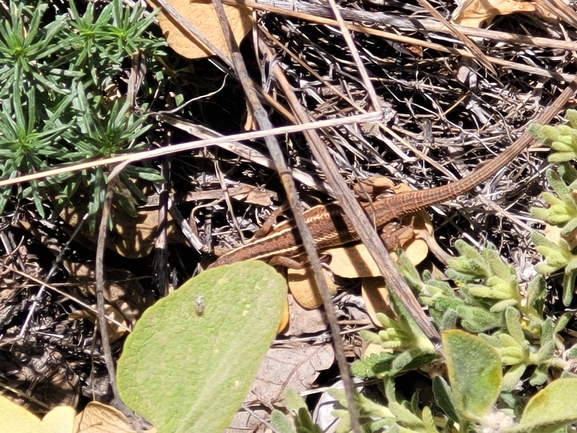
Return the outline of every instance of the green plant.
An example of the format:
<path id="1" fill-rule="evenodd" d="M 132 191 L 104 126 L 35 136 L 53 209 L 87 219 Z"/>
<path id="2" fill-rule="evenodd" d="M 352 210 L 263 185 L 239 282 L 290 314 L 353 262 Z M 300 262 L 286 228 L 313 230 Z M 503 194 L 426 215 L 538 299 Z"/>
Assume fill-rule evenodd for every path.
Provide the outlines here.
<path id="1" fill-rule="evenodd" d="M 48 3 L 29 4 L 9 1 L 11 19 L 0 22 L 0 130 L 4 131 L 0 139 L 0 171 L 2 178 L 10 178 L 54 167 L 148 147 L 143 135 L 149 130 L 144 124 L 144 118 L 137 116 L 129 102 L 107 97 L 105 89 L 121 78 L 125 64 L 136 52 L 151 59 L 150 65 L 156 69 L 155 57 L 163 54 L 160 49 L 165 43 L 148 34 L 146 29 L 154 19 L 153 13 L 145 17 L 142 7 L 125 8 L 120 0 L 113 0 L 97 13 L 92 2 L 82 14 L 74 3 L 70 1 L 70 14 L 58 14 L 47 22 L 43 20 L 48 8 Z M 89 189 L 91 201 L 88 207 L 93 229 L 94 218 L 102 203 L 108 174 L 108 168 L 97 168 L 76 173 L 68 173 L 34 182 L 17 191 L 16 197 L 21 200 L 32 198 L 39 214 L 45 216 L 44 200 L 50 196 L 56 207 L 56 213 L 64 206 L 71 206 L 71 199 L 79 189 Z M 134 183 L 138 179 L 163 181 L 157 172 L 149 168 L 133 166 L 123 171 L 118 182 L 117 201 L 129 214 L 135 215 L 134 201 L 143 199 L 141 189 Z M 0 192 L 0 212 L 7 204 L 15 192 L 11 187 Z"/>
<path id="2" fill-rule="evenodd" d="M 572 302 L 575 281 L 577 277 L 577 257 L 572 252 L 575 246 L 575 234 L 577 227 L 577 205 L 573 193 L 577 186 L 577 170 L 567 162 L 577 157 L 577 111 L 569 109 L 566 113 L 566 117 L 569 121 L 569 125 L 549 126 L 532 125 L 530 131 L 540 140 L 551 147 L 555 151 L 548 158 L 550 162 L 559 163 L 558 172 L 547 170 L 546 177 L 554 192 L 545 192 L 542 197 L 549 206 L 547 208 L 533 207 L 530 212 L 536 217 L 550 224 L 561 227 L 561 237 L 556 241 L 547 239 L 542 234 L 532 233 L 532 239 L 536 246 L 538 252 L 544 256 L 545 262 L 536 266 L 537 272 L 546 275 L 564 268 L 563 289 L 563 294 L 562 298 L 564 305 L 568 306 Z"/>
<path id="3" fill-rule="evenodd" d="M 353 372 L 362 377 L 383 379 L 386 404 L 378 404 L 359 395 L 356 400 L 363 422 L 363 432 L 378 432 L 385 426 L 391 431 L 420 432 L 452 431 L 467 432 L 488 431 L 513 432 L 566 432 L 569 424 L 577 422 L 577 411 L 569 401 L 577 397 L 577 379 L 568 371 L 577 355 L 575 347 L 567 349 L 558 335 L 570 321 L 571 313 L 566 313 L 557 318 L 544 316 L 545 279 L 538 275 L 522 290 L 512 267 L 504 262 L 491 244 L 480 253 L 462 241 L 457 241 L 455 245 L 460 255 L 450 261 L 446 275 L 456 283 L 458 290 L 426 271 L 421 275 L 401 252 L 399 262 L 401 272 L 422 303 L 427 306 L 434 322 L 442 332 L 448 382 L 440 374 L 432 378 L 434 401 L 429 407 L 416 404 L 416 394 L 406 401 L 394 391 L 394 382 L 402 372 L 420 365 L 407 365 L 402 369 L 394 368 L 396 360 L 416 349 L 409 328 L 401 325 L 406 312 L 398 310 L 399 318 L 393 320 L 380 315 L 379 319 L 388 328 L 375 334 L 362 333 L 364 340 L 395 350 L 361 359 L 353 364 Z M 531 131 L 555 150 L 548 160 L 561 164 L 557 172 L 548 169 L 547 178 L 554 192 L 543 194 L 549 208 L 533 208 L 531 214 L 547 222 L 561 227 L 561 239 L 552 241 L 537 233 L 532 233 L 532 240 L 546 261 L 536 266 L 537 273 L 545 275 L 564 269 L 563 300 L 565 306 L 571 304 L 577 271 L 577 256 L 573 255 L 575 230 L 577 226 L 577 204 L 572 195 L 577 186 L 577 170 L 566 161 L 577 157 L 577 111 L 568 109 L 567 116 L 571 125 L 547 126 L 532 126 Z M 350 431 L 348 414 L 337 410 L 334 414 L 342 418 L 340 432 Z M 527 385 L 542 388 L 527 402 L 525 397 Z"/>
<path id="4" fill-rule="evenodd" d="M 188 281 L 178 290 L 159 301 L 145 312 L 126 341 L 118 366 L 118 385 L 123 401 L 150 421 L 161 432 L 220 432 L 226 427 L 239 407 L 276 332 L 286 300 L 286 284 L 283 278 L 273 267 L 259 261 L 247 261 L 210 269 Z"/>

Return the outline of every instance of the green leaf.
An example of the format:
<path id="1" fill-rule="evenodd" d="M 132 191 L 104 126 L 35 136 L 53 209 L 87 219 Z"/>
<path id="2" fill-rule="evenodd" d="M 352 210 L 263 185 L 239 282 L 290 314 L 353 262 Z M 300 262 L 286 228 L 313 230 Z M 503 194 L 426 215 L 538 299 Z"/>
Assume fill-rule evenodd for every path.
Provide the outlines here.
<path id="1" fill-rule="evenodd" d="M 520 380 L 526 369 L 526 365 L 522 364 L 516 364 L 511 367 L 505 374 L 503 377 L 502 385 L 501 387 L 502 391 L 507 392 L 513 391 L 518 385 Z"/>
<path id="2" fill-rule="evenodd" d="M 527 404 L 521 419 L 519 425 L 506 431 L 513 433 L 530 432 L 549 433 L 573 423 L 577 422 L 577 407 L 575 404 L 577 397 L 577 379 L 571 378 L 565 379 L 558 379 L 552 382 L 545 388 L 532 397 Z"/>
<path id="3" fill-rule="evenodd" d="M 414 431 L 426 431 L 423 422 L 420 417 L 411 412 L 408 408 L 396 402 L 390 402 L 388 406 L 391 411 L 394 415 L 397 422 L 410 429 Z"/>
<path id="4" fill-rule="evenodd" d="M 361 359 L 354 361 L 351 367 L 352 374 L 358 377 L 365 378 L 372 378 L 376 377 L 381 378 L 387 376 L 391 370 L 391 366 L 395 356 L 391 353 L 385 351 L 378 354 L 371 354 L 370 356 L 366 356 Z"/>
<path id="5" fill-rule="evenodd" d="M 285 404 L 288 409 L 296 412 L 302 408 L 307 408 L 306 401 L 293 389 L 289 387 L 284 389 L 283 395 L 285 400 Z"/>
<path id="6" fill-rule="evenodd" d="M 574 291 L 575 281 L 577 277 L 577 258 L 573 258 L 566 266 L 564 272 L 563 284 L 563 289 L 562 302 L 566 307 L 570 305 L 572 300 Z"/>
<path id="7" fill-rule="evenodd" d="M 285 417 L 283 413 L 276 409 L 271 412 L 271 423 L 272 425 L 278 433 L 295 433 L 295 431 L 288 420 Z"/>
<path id="8" fill-rule="evenodd" d="M 434 376 L 432 383 L 432 389 L 435 400 L 438 405 L 449 418 L 456 423 L 460 423 L 460 418 L 456 411 L 455 406 L 454 398 L 450 388 L 445 379 L 440 376 Z"/>
<path id="9" fill-rule="evenodd" d="M 467 419 L 477 421 L 489 413 L 499 394 L 502 380 L 502 373 L 501 362 L 498 352 L 485 340 L 460 330 L 449 330 L 442 333 L 442 338 L 446 353 L 446 357 L 449 379 L 454 396 L 456 407 L 461 416 Z"/>
<path id="10" fill-rule="evenodd" d="M 512 307 L 508 307 L 505 313 L 505 319 L 508 332 L 511 337 L 519 344 L 523 343 L 525 341 L 525 337 L 520 322 L 520 314 L 518 310 Z"/>
<path id="11" fill-rule="evenodd" d="M 472 332 L 481 332 L 495 327 L 499 325 L 499 319 L 488 311 L 482 308 L 463 305 L 456 308 L 457 312 L 462 319 L 461 323 L 464 328 Z"/>
<path id="12" fill-rule="evenodd" d="M 258 261 L 247 261 L 208 270 L 188 281 L 178 290 L 159 301 L 145 312 L 126 341 L 123 354 L 118 363 L 118 387 L 124 402 L 155 425 L 159 432 L 218 432 L 224 429 L 240 405 L 276 332 L 286 298 L 286 282 L 271 266 Z M 204 298 L 205 310 L 200 312 L 195 309 L 199 295 Z"/>
<path id="13" fill-rule="evenodd" d="M 297 433 L 322 433 L 321 429 L 316 425 L 315 425 L 313 421 L 310 413 L 307 408 L 299 408 L 296 420 L 297 428 Z"/>

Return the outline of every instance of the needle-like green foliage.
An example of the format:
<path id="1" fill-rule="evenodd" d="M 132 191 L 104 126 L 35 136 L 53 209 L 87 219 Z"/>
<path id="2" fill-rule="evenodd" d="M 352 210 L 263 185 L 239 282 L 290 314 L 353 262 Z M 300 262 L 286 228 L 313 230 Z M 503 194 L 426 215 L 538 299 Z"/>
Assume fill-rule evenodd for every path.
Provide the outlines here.
<path id="1" fill-rule="evenodd" d="M 148 128 L 131 103 L 123 98 L 107 96 L 107 91 L 124 78 L 134 55 L 149 59 L 151 68 L 157 68 L 155 58 L 161 55 L 164 42 L 152 36 L 147 30 L 154 18 L 154 14 L 148 14 L 140 7 L 126 8 L 120 0 L 113 0 L 97 12 L 91 1 L 82 12 L 72 0 L 66 13 L 52 12 L 47 2 L 9 2 L 10 18 L 0 21 L 0 139 L 0 177 L 6 179 L 78 162 L 105 157 L 148 147 L 145 135 Z M 0 191 L 0 212 L 11 202 L 32 200 L 39 215 L 44 216 L 47 210 L 58 212 L 61 207 L 71 205 L 71 199 L 78 190 L 85 190 L 90 198 L 88 205 L 92 228 L 103 199 L 109 168 L 103 167 L 75 173 L 70 172 L 31 183 L 20 188 L 5 188 Z M 132 167 L 123 171 L 118 183 L 117 202 L 130 214 L 135 215 L 135 202 L 144 198 L 135 183 L 139 179 L 162 181 L 156 171 L 145 167 Z M 51 201 L 55 208 L 46 205 Z"/>

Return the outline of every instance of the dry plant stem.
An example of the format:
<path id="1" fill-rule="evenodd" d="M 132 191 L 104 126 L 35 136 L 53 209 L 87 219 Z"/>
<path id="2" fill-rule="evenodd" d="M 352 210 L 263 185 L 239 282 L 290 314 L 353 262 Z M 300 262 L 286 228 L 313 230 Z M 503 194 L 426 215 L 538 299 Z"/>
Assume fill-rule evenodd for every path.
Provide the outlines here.
<path id="1" fill-rule="evenodd" d="M 167 274 L 168 252 L 167 244 L 168 244 L 167 230 L 168 220 L 169 192 L 167 184 L 170 180 L 170 161 L 165 159 L 162 163 L 161 174 L 167 181 L 160 183 L 158 192 L 159 196 L 157 235 L 155 242 L 154 267 L 155 275 L 155 283 L 161 298 L 169 294 L 169 278 Z"/>
<path id="2" fill-rule="evenodd" d="M 353 384 L 349 372 L 339 326 L 337 322 L 327 284 L 322 271 L 320 259 L 316 249 L 313 237 L 307 225 L 303 214 L 304 210 L 301 203 L 298 199 L 298 195 L 295 184 L 275 136 L 270 135 L 265 137 L 265 141 L 286 192 L 293 215 L 312 268 L 317 286 L 320 290 L 328 319 L 333 333 L 333 341 L 335 348 L 336 356 L 346 395 L 348 410 L 350 417 L 352 430 L 356 433 L 361 433 L 360 422 L 357 409 L 353 397 Z M 230 28 L 224 9 L 220 0 L 212 0 L 226 41 L 230 50 L 234 66 L 244 90 L 253 115 L 260 129 L 273 129 L 266 112 L 260 103 L 250 83 L 249 76 Z"/>
<path id="3" fill-rule="evenodd" d="M 63 259 L 65 251 L 69 248 L 71 243 L 79 233 L 87 218 L 83 218 L 75 229 L 70 238 L 60 250 L 57 255 L 48 273 L 45 278 L 45 282 L 42 282 L 38 292 L 34 298 L 33 302 L 28 311 L 28 313 L 21 330 L 19 334 L 19 338 L 22 338 L 27 331 L 28 327 L 37 308 L 40 304 L 40 300 L 43 298 L 46 288 L 49 287 L 47 283 L 51 278 L 57 269 L 57 265 L 61 263 Z M 22 274 L 33 281 L 35 278 L 26 274 Z M 15 270 L 12 271 L 20 274 L 22 272 Z"/>
<path id="4" fill-rule="evenodd" d="M 338 199 L 340 205 L 350 220 L 361 241 L 367 246 L 380 270 L 387 280 L 391 289 L 395 292 L 409 313 L 428 338 L 436 342 L 440 342 L 440 335 L 427 318 L 409 287 L 402 278 L 375 230 L 373 225 L 366 216 L 364 210 L 350 191 L 345 182 L 339 174 L 339 169 L 333 161 L 316 131 L 306 131 L 305 135 L 311 146 L 311 150 L 326 176 Z M 274 65 L 274 76 L 282 88 L 293 110 L 302 123 L 309 120 L 307 114 L 300 104 L 290 85 L 287 81 L 280 66 Z"/>
<path id="5" fill-rule="evenodd" d="M 496 70 L 486 57 L 484 53 L 466 36 L 457 29 L 454 25 L 450 23 L 426 0 L 418 0 L 420 4 L 442 24 L 461 40 L 466 47 L 468 47 L 475 61 L 479 62 L 486 67 L 496 76 L 498 75 Z"/>
<path id="6" fill-rule="evenodd" d="M 24 277 L 39 285 L 43 286 L 73 302 L 91 312 L 96 316 L 98 315 L 98 310 L 94 308 L 80 299 L 64 291 L 53 285 L 49 284 L 46 280 L 42 280 L 19 270 L 10 266 L 6 266 L 6 269 Z M 114 325 L 127 332 L 131 331 L 127 326 L 114 319 L 110 317 L 106 316 L 106 320 L 112 325 Z"/>
<path id="7" fill-rule="evenodd" d="M 95 261 L 96 296 L 98 315 L 98 326 L 100 334 L 105 363 L 109 374 L 111 389 L 115 400 L 121 401 L 116 383 L 115 369 L 115 365 L 111 350 L 106 319 L 104 292 L 104 256 L 106 235 L 110 216 L 110 210 L 113 197 L 115 180 L 110 180 L 107 186 L 105 200 L 103 204 L 97 240 L 97 247 Z"/>
<path id="8" fill-rule="evenodd" d="M 350 22 L 361 22 L 369 24 L 375 24 L 410 32 L 418 31 L 428 33 L 446 33 L 447 29 L 444 25 L 431 19 L 421 19 L 417 20 L 384 14 L 379 12 L 345 9 L 340 9 L 340 13 L 344 19 Z M 231 5 L 244 5 L 259 10 L 267 11 L 281 15 L 297 17 L 310 21 L 315 21 L 322 17 L 329 18 L 333 15 L 331 9 L 323 5 L 310 3 L 278 0 L 261 0 L 257 2 L 250 0 L 223 0 L 223 3 Z M 530 36 L 453 24 L 451 25 L 465 35 L 471 37 L 477 37 L 513 45 L 525 45 L 539 48 L 556 49 L 571 51 L 577 51 L 577 42 Z M 414 24 L 418 21 L 418 26 Z"/>
<path id="9" fill-rule="evenodd" d="M 362 115 L 312 122 L 305 124 L 286 126 L 265 131 L 255 131 L 216 138 L 194 141 L 147 151 L 133 153 L 80 163 L 65 165 L 52 169 L 0 181 L 0 187 L 2 187 L 58 175 L 106 165 L 121 163 L 111 173 L 109 178 L 113 178 L 128 164 L 135 162 L 203 148 L 233 141 L 248 140 L 262 138 L 271 135 L 278 135 L 299 132 L 309 129 L 316 129 L 324 127 L 375 121 L 382 116 L 378 113 L 368 113 Z"/>
<path id="10" fill-rule="evenodd" d="M 371 82 L 367 71 L 361 59 L 344 20 L 343 19 L 336 4 L 335 0 L 329 0 L 329 4 L 344 38 L 360 74 L 371 101 L 374 111 L 380 111 L 380 103 L 374 87 Z"/>
<path id="11" fill-rule="evenodd" d="M 115 364 L 112 354 L 108 332 L 105 308 L 104 289 L 104 263 L 103 265 L 106 236 L 110 215 L 110 210 L 114 194 L 114 187 L 116 180 L 113 179 L 108 182 L 106 194 L 102 209 L 101 218 L 98 230 L 97 247 L 95 261 L 96 296 L 98 315 L 98 324 L 105 363 L 107 369 L 109 374 L 110 385 L 114 398 L 112 402 L 115 407 L 121 411 L 125 415 L 135 420 L 139 424 L 141 420 L 139 416 L 135 413 L 123 403 L 120 397 L 116 381 Z M 141 427 L 137 425 L 139 432 Z"/>
<path id="12" fill-rule="evenodd" d="M 467 50 L 449 47 L 434 43 L 381 30 L 370 28 L 355 24 L 347 23 L 346 26 L 350 30 L 384 38 L 393 41 L 410 45 L 419 46 L 468 58 L 475 59 L 475 55 Z M 570 82 L 574 79 L 574 75 L 560 73 L 541 68 L 520 64 L 490 56 L 484 55 L 485 59 L 492 64 L 519 71 L 540 76 L 553 78 L 557 80 Z M 253 2 L 246 2 L 261 9 L 284 15 L 317 23 L 333 26 L 337 26 L 338 22 L 329 18 L 324 18 L 304 13 L 267 6 L 263 6 Z M 539 46 L 545 45 L 549 41 L 560 49 L 573 50 L 577 50 L 577 43 L 573 42 L 563 42 L 541 38 Z M 526 42 L 526 37 L 519 36 L 524 42 L 517 42 L 525 44 L 532 45 Z M 236 4 L 234 0 L 230 0 L 229 3 Z"/>
<path id="13" fill-rule="evenodd" d="M 178 128 L 199 139 L 203 139 L 223 137 L 223 135 L 201 125 L 193 123 L 184 119 L 167 114 L 159 113 L 158 119 L 163 122 L 168 123 Z M 271 159 L 267 156 L 251 147 L 237 141 L 233 142 L 222 143 L 219 147 L 233 153 L 242 158 L 270 169 L 275 169 L 274 165 Z M 301 170 L 292 168 L 293 178 L 305 185 L 312 188 L 320 189 L 324 189 L 322 183 L 309 174 Z"/>
<path id="14" fill-rule="evenodd" d="M 340 192 L 339 203 L 358 237 L 366 245 L 382 273 L 386 278 L 390 287 L 395 293 L 416 322 L 428 337 L 438 342 L 439 336 L 437 331 L 426 318 L 414 296 L 398 272 L 360 206 L 348 190 L 342 179 L 337 175 L 338 171 L 323 145 L 316 131 L 308 131 L 306 135 L 311 145 L 311 149 L 328 179 L 334 191 Z M 389 206 L 379 206 L 379 218 L 384 221 L 416 211 L 430 205 L 442 202 L 470 190 L 494 174 L 512 160 L 534 140 L 530 133 L 526 132 L 504 152 L 486 164 L 481 166 L 470 175 L 442 187 L 424 191 L 417 191 L 401 194 L 388 198 Z M 573 80 L 558 98 L 537 119 L 538 123 L 547 124 L 564 106 L 573 95 L 577 86 L 577 80 Z M 303 120 L 307 120 L 307 116 L 287 82 L 280 67 L 274 66 L 275 76 L 297 116 Z"/>
<path id="15" fill-rule="evenodd" d="M 338 96 L 362 113 L 368 113 L 363 107 L 358 106 L 354 101 L 332 84 L 329 80 L 324 78 L 286 46 L 277 41 L 262 25 L 259 29 L 267 38 L 269 42 L 285 52 L 297 63 L 318 80 L 332 90 Z M 428 163 L 437 170 L 449 178 L 455 180 L 457 179 L 454 174 L 429 156 L 421 151 L 410 143 L 404 138 L 400 136 L 393 130 L 384 124 L 379 122 L 379 127 L 385 132 L 401 143 L 414 154 Z M 408 155 L 398 149 L 393 149 L 392 150 L 402 158 L 408 160 Z"/>

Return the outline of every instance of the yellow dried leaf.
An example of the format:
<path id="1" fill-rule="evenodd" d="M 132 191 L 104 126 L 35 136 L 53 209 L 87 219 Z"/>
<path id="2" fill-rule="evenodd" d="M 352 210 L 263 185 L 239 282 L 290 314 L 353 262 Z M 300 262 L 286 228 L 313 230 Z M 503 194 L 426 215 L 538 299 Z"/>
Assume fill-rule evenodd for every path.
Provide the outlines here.
<path id="1" fill-rule="evenodd" d="M 290 291 L 295 299 L 302 307 L 311 309 L 320 307 L 323 303 L 319 290 L 314 282 L 313 271 L 309 267 L 301 269 L 287 269 L 287 278 Z M 338 287 L 332 280 L 324 268 L 323 271 L 329 287 L 329 293 L 333 296 L 337 293 Z"/>
<path id="2" fill-rule="evenodd" d="M 418 265 L 427 257 L 429 250 L 428 246 L 426 241 L 422 239 L 414 239 L 406 244 L 403 248 L 407 257 L 413 265 Z"/>
<path id="3" fill-rule="evenodd" d="M 192 2 L 188 0 L 170 0 L 169 2 L 185 20 L 221 51 L 230 57 L 230 53 L 223 36 L 222 30 L 211 2 Z M 208 57 L 214 55 L 206 48 L 192 35 L 175 22 L 168 14 L 160 12 L 158 18 L 163 34 L 171 48 L 186 58 L 195 59 Z M 244 38 L 252 26 L 251 11 L 245 7 L 223 5 L 237 44 Z M 153 7 L 157 6 L 153 2 L 149 1 Z"/>
<path id="4" fill-rule="evenodd" d="M 288 299 L 285 299 L 285 304 L 282 315 L 281 320 L 277 329 L 277 334 L 280 334 L 287 326 L 289 322 L 289 316 L 290 318 L 289 310 L 289 306 Z"/>
<path id="5" fill-rule="evenodd" d="M 2 431 L 21 433 L 38 433 L 40 430 L 40 425 L 41 423 L 39 418 L 24 408 L 14 403 L 5 397 L 0 395 L 0 424 Z"/>
<path id="6" fill-rule="evenodd" d="M 373 354 L 378 355 L 383 352 L 393 352 L 393 350 L 391 349 L 386 349 L 382 346 L 378 344 L 373 343 L 369 343 L 371 344 L 368 344 L 364 351 L 363 356 L 369 356 Z"/>
<path id="7" fill-rule="evenodd" d="M 71 406 L 58 406 L 53 409 L 44 416 L 40 428 L 40 433 L 73 433 L 74 419 L 76 415 L 76 411 Z"/>
<path id="8" fill-rule="evenodd" d="M 372 278 L 363 278 L 362 285 L 362 296 L 365 302 L 369 316 L 374 324 L 379 327 L 384 327 L 377 318 L 376 315 L 377 312 L 383 313 L 390 317 L 394 317 L 395 315 L 389 306 L 389 294 L 383 277 L 376 277 Z"/>
<path id="9" fill-rule="evenodd" d="M 132 429 L 125 415 L 113 407 L 96 402 L 90 402 L 83 411 L 76 416 L 74 424 L 74 433 L 135 433 L 135 429 Z M 154 433 L 157 431 L 154 428 L 146 431 L 146 433 Z"/>
<path id="10" fill-rule="evenodd" d="M 518 12 L 535 12 L 536 9 L 534 4 L 528 1 L 508 0 L 470 0 L 464 2 L 457 8 L 453 14 L 452 22 L 465 26 L 474 27 L 481 27 L 482 24 L 489 25 L 496 16 L 512 14 Z"/>
<path id="11" fill-rule="evenodd" d="M 366 247 L 362 244 L 358 244 L 351 246 L 334 248 L 323 251 L 324 253 L 331 256 L 330 269 L 337 275 L 344 278 L 374 277 L 381 276 L 380 271 Z M 404 245 L 405 254 L 414 265 L 421 263 L 428 254 L 428 247 L 426 242 L 421 239 L 413 239 Z M 391 257 L 396 260 L 397 255 L 391 252 Z"/>
<path id="12" fill-rule="evenodd" d="M 367 249 L 363 244 L 352 245 L 352 246 L 333 248 L 324 251 L 324 253 L 331 256 L 330 269 L 337 275 L 344 278 L 375 277 L 381 275 L 379 270 Z"/>
<path id="13" fill-rule="evenodd" d="M 562 230 L 560 227 L 548 224 L 545 225 L 544 235 L 546 239 L 556 244 L 558 244 L 561 237 L 561 234 Z"/>
<path id="14" fill-rule="evenodd" d="M 126 330 L 115 324 L 107 321 L 107 328 L 109 341 L 112 343 L 123 337 L 126 332 Z M 79 310 L 69 314 L 69 320 L 73 320 L 83 318 L 89 320 L 94 323 L 97 324 L 97 319 L 93 312 L 88 310 Z M 116 309 L 107 303 L 105 309 L 106 316 L 120 323 L 126 327 L 126 322 L 123 315 Z M 96 310 L 96 305 L 91 306 Z"/>

